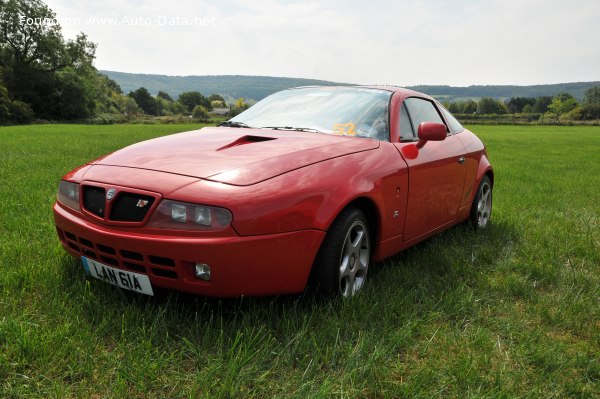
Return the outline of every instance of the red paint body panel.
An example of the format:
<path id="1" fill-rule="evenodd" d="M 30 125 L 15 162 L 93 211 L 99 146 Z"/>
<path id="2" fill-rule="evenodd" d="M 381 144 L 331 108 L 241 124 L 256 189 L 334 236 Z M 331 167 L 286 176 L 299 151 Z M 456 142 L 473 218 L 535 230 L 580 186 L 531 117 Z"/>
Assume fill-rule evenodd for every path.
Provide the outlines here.
<path id="1" fill-rule="evenodd" d="M 130 270 L 131 266 L 143 268 L 153 285 L 200 295 L 223 297 L 270 295 L 283 292 L 294 293 L 301 292 L 305 287 L 312 263 L 324 235 L 323 231 L 309 230 L 263 236 L 239 237 L 232 232 L 228 237 L 172 237 L 111 228 L 87 222 L 56 204 L 54 208 L 55 221 L 63 247 L 76 258 L 83 255 L 97 259 L 101 262 Z M 193 269 L 195 261 L 210 264 L 212 269 L 212 278 L 209 283 L 195 278 Z M 173 260 L 173 267 L 154 263 L 152 259 L 159 258 Z M 134 259 L 129 255 L 138 254 L 142 256 Z M 113 249 L 115 253 L 111 253 L 107 248 Z"/>
<path id="2" fill-rule="evenodd" d="M 164 199 L 225 208 L 234 216 L 229 227 L 218 231 L 187 231 L 150 228 L 145 224 L 149 217 L 138 223 L 113 223 L 105 221 L 90 212 L 72 210 L 57 202 L 54 207 L 55 224 L 63 247 L 74 256 L 88 256 L 110 265 L 147 274 L 153 285 L 203 295 L 220 297 L 296 293 L 304 289 L 314 260 L 329 227 L 344 208 L 355 201 L 371 203 L 374 213 L 374 260 L 381 260 L 466 219 L 478 185 L 485 173 L 493 173 L 483 145 L 475 135 L 467 130 L 447 136 L 443 141 L 427 141 L 422 148 L 417 148 L 416 142 L 399 142 L 399 109 L 406 97 L 432 98 L 409 90 L 385 87 L 380 89 L 393 92 L 390 102 L 390 142 L 364 138 L 265 129 L 211 128 L 168 136 L 132 145 L 70 172 L 62 179 L 83 185 L 93 185 L 138 193 L 148 192 L 157 199 L 151 211 Z M 194 262 L 211 264 L 212 278 L 209 282 L 196 279 L 193 270 Z"/>
<path id="3" fill-rule="evenodd" d="M 324 160 L 379 147 L 379 142 L 372 140 L 356 140 L 346 137 L 307 133 L 252 129 L 226 128 L 206 128 L 201 131 L 187 132 L 159 138 L 135 144 L 114 153 L 96 163 L 100 165 L 119 166 L 151 170 L 224 182 L 237 185 L 250 185 L 298 168 Z M 271 140 L 253 142 L 248 140 L 242 145 L 237 144 L 240 140 L 248 136 L 252 138 L 267 138 Z"/>
<path id="4" fill-rule="evenodd" d="M 406 211 L 406 222 L 404 230 L 404 239 L 409 240 L 424 234 L 455 219 L 462 198 L 465 176 L 465 166 L 457 161 L 466 154 L 464 147 L 455 134 L 447 137 L 444 141 L 428 141 L 425 146 L 419 149 L 412 143 L 397 143 L 396 145 L 408 164 L 409 168 L 410 189 L 410 197 Z"/>

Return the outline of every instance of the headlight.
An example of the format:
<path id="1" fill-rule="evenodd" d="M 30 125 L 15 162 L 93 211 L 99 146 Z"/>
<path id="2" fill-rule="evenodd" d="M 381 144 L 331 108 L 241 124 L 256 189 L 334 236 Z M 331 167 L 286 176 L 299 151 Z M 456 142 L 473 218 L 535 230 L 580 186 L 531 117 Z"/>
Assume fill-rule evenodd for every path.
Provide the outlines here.
<path id="1" fill-rule="evenodd" d="M 61 181 L 59 185 L 58 194 L 57 198 L 60 203 L 70 208 L 75 210 L 80 211 L 79 196 L 80 188 L 79 184 L 66 181 Z"/>
<path id="2" fill-rule="evenodd" d="M 148 227 L 165 229 L 188 230 L 212 230 L 220 230 L 229 226 L 232 220 L 232 215 L 227 209 L 168 200 L 163 200 L 150 219 L 148 223 Z"/>

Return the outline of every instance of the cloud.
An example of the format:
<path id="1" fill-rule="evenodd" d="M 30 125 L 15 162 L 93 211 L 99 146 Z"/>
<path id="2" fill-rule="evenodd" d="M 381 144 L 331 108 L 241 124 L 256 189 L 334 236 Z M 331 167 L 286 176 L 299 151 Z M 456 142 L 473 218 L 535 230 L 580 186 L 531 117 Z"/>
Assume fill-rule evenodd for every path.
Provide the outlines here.
<path id="1" fill-rule="evenodd" d="M 356 0 L 319 2 L 275 1 L 248 2 L 239 0 L 205 1 L 185 0 L 178 2 L 112 0 L 90 3 L 65 0 L 49 0 L 48 4 L 60 18 L 129 17 L 155 18 L 155 22 L 145 25 L 102 26 L 85 22 L 77 26 L 63 26 L 65 36 L 70 37 L 83 30 L 98 44 L 97 63 L 98 68 L 130 72 L 170 74 L 174 75 L 239 74 L 308 77 L 355 83 L 424 84 L 523 84 L 599 80 L 600 54 L 589 46 L 600 36 L 600 8 L 587 1 L 523 0 L 519 2 L 416 0 L 397 2 L 374 0 L 366 2 Z M 160 24 L 159 18 L 209 18 L 213 23 L 206 25 L 178 26 Z"/>

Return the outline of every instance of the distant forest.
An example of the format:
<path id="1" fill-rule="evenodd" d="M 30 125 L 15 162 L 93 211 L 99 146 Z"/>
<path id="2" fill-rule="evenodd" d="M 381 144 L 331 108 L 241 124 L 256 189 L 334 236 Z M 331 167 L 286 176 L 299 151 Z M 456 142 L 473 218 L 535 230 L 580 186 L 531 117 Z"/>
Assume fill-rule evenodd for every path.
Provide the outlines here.
<path id="1" fill-rule="evenodd" d="M 600 81 L 586 82 L 564 83 L 540 85 L 519 86 L 513 85 L 474 85 L 466 87 L 455 87 L 449 86 L 427 85 L 411 86 L 410 89 L 426 93 L 441 100 L 450 101 L 470 99 L 477 99 L 483 97 L 491 97 L 504 100 L 512 98 L 523 97 L 532 97 L 534 98 L 548 96 L 553 97 L 562 93 L 568 93 L 578 100 L 583 100 L 585 97 L 585 92 L 589 89 L 596 86 L 600 86 Z"/>
<path id="2" fill-rule="evenodd" d="M 258 101 L 271 94 L 292 87 L 318 85 L 342 85 L 342 83 L 311 79 L 279 77 L 235 75 L 207 76 L 173 76 L 146 74 L 138 74 L 109 71 L 99 71 L 117 82 L 125 93 L 132 91 L 144 86 L 151 94 L 155 95 L 160 91 L 168 93 L 175 98 L 183 92 L 192 91 L 198 91 L 202 93 L 219 93 L 229 101 L 240 98 Z"/>
<path id="3" fill-rule="evenodd" d="M 210 76 L 173 76 L 146 74 L 138 74 L 108 71 L 99 71 L 117 82 L 125 93 L 144 87 L 154 96 L 160 91 L 168 93 L 172 96 L 176 96 L 183 92 L 190 91 L 198 91 L 204 93 L 219 93 L 228 100 L 242 98 L 258 101 L 270 94 L 291 87 L 314 85 L 343 85 L 348 83 L 341 83 L 321 80 L 279 77 L 232 75 Z M 552 97 L 560 93 L 568 93 L 578 100 L 582 100 L 587 89 L 596 86 L 600 86 L 600 81 L 590 82 L 565 83 L 542 85 L 521 86 L 509 85 L 477 85 L 465 87 L 456 87 L 440 85 L 429 85 L 407 86 L 407 88 L 425 93 L 444 101 L 451 101 L 472 99 L 477 100 L 482 97 L 491 97 L 504 100 L 513 97 L 534 97 L 548 96 Z"/>

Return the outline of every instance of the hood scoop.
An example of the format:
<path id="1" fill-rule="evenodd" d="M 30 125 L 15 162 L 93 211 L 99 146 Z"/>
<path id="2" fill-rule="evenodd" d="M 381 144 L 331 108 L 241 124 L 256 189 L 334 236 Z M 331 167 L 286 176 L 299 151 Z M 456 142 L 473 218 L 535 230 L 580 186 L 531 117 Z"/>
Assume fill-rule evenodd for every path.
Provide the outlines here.
<path id="1" fill-rule="evenodd" d="M 217 149 L 216 151 L 220 151 L 225 150 L 230 148 L 249 144 L 262 142 L 276 140 L 276 138 L 262 136 L 246 135 L 224 146 Z"/>

